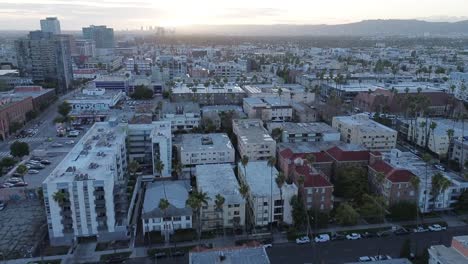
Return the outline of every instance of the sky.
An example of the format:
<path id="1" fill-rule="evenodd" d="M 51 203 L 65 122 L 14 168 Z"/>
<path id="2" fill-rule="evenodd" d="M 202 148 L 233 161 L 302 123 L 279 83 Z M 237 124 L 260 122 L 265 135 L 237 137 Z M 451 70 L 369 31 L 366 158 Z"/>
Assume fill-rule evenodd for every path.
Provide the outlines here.
<path id="1" fill-rule="evenodd" d="M 117 29 L 138 29 L 142 26 L 155 26 L 176 27 L 195 25 L 252 24 L 264 25 L 273 24 L 338 24 L 370 19 L 422 19 L 432 21 L 455 21 L 467 19 L 468 0 L 294 0 L 144 0 L 0 0 L 0 30 L 33 30 L 39 28 L 39 20 L 47 16 L 58 16 L 63 30 L 80 30 L 83 26 L 104 24 Z"/>

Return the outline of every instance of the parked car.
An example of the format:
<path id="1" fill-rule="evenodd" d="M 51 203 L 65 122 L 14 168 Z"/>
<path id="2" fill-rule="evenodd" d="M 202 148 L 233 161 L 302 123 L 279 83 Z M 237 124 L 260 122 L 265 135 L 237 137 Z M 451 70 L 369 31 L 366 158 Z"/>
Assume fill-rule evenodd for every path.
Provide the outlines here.
<path id="1" fill-rule="evenodd" d="M 61 147 L 64 145 L 59 143 L 55 142 L 57 143 L 53 143 L 52 142 L 51 147 Z"/>
<path id="2" fill-rule="evenodd" d="M 14 187 L 14 184 L 12 183 L 4 182 L 1 186 L 1 188 L 9 188 Z"/>
<path id="3" fill-rule="evenodd" d="M 27 172 L 30 174 L 37 174 L 40 172 L 37 170 L 31 169 Z"/>
<path id="4" fill-rule="evenodd" d="M 317 236 L 316 236 L 314 240 L 316 240 L 314 241 L 318 243 L 321 242 L 326 242 L 330 241 L 330 236 L 327 234 L 321 234 Z"/>
<path id="5" fill-rule="evenodd" d="M 38 165 L 33 165 L 29 168 L 31 169 L 38 170 L 40 170 L 45 168 L 45 166 L 41 164 L 36 164 Z"/>
<path id="6" fill-rule="evenodd" d="M 15 187 L 24 187 L 28 186 L 28 183 L 26 182 L 17 182 L 19 183 L 15 183 L 14 186 Z"/>
<path id="7" fill-rule="evenodd" d="M 365 238 L 369 238 L 376 237 L 377 235 L 376 233 L 370 232 L 366 232 L 362 234 L 361 237 Z"/>
<path id="8" fill-rule="evenodd" d="M 310 240 L 308 236 L 302 236 L 304 237 L 296 238 L 296 244 L 303 244 L 310 243 Z"/>
<path id="9" fill-rule="evenodd" d="M 171 255 L 174 257 L 181 257 L 185 255 L 185 252 L 181 251 L 176 251 Z"/>
<path id="10" fill-rule="evenodd" d="M 378 256 L 374 256 L 374 259 L 377 261 L 384 260 L 388 260 L 392 259 L 390 256 L 386 255 L 376 255 Z"/>
<path id="11" fill-rule="evenodd" d="M 164 252 L 158 252 L 154 254 L 154 257 L 157 258 L 163 258 L 167 257 L 167 254 Z"/>
<path id="12" fill-rule="evenodd" d="M 441 230 L 446 230 L 446 227 L 444 227 L 438 224 L 434 224 L 428 227 L 430 231 L 434 232 L 443 231 Z"/>
<path id="13" fill-rule="evenodd" d="M 42 160 L 40 163 L 44 165 L 47 165 L 51 164 L 51 161 L 47 160 Z"/>
<path id="14" fill-rule="evenodd" d="M 0 211 L 4 210 L 4 209 L 6 206 L 6 202 L 2 201 L 0 201 Z"/>
<path id="15" fill-rule="evenodd" d="M 420 233 L 429 231 L 429 229 L 427 229 L 422 226 L 419 226 L 413 229 L 414 234 L 415 233 Z"/>
<path id="16" fill-rule="evenodd" d="M 398 229 L 395 231 L 394 232 L 395 235 L 406 235 L 410 234 L 410 230 L 409 232 L 408 230 L 404 228 L 399 228 L 401 229 Z"/>
<path id="17" fill-rule="evenodd" d="M 36 161 L 40 162 L 42 159 L 38 157 L 31 157 L 30 160 Z"/>
<path id="18" fill-rule="evenodd" d="M 445 171 L 445 169 L 442 165 L 436 164 L 435 163 L 434 167 L 439 170 L 441 171 Z"/>
<path id="19" fill-rule="evenodd" d="M 375 261 L 377 260 L 373 257 L 367 256 L 361 256 L 363 257 L 359 257 L 358 262 L 370 262 Z"/>
<path id="20" fill-rule="evenodd" d="M 10 177 L 6 182 L 14 184 L 15 183 L 21 182 L 22 180 L 21 178 L 15 177 Z"/>
<path id="21" fill-rule="evenodd" d="M 331 240 L 345 240 L 346 238 L 346 236 L 340 234 L 334 233 L 333 235 L 332 233 Z"/>
<path id="22" fill-rule="evenodd" d="M 362 238 L 360 234 L 356 233 L 353 233 L 346 235 L 346 239 L 351 240 L 357 240 Z"/>
<path id="23" fill-rule="evenodd" d="M 265 244 L 262 246 L 266 249 L 267 248 L 271 248 L 272 246 L 272 244 Z"/>
<path id="24" fill-rule="evenodd" d="M 80 132 L 76 130 L 73 130 L 68 133 L 68 137 L 78 137 L 80 133 Z"/>
<path id="25" fill-rule="evenodd" d="M 69 145 L 73 145 L 75 142 L 74 140 L 68 140 L 70 141 L 66 141 L 65 144 Z"/>

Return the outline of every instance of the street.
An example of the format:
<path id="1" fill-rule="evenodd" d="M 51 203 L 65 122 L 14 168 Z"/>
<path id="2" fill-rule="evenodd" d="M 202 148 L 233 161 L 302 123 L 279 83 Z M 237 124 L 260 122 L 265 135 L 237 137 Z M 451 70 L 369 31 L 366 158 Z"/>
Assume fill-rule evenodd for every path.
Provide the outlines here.
<path id="1" fill-rule="evenodd" d="M 274 244 L 272 248 L 268 248 L 267 251 L 272 264 L 282 264 L 286 263 L 291 264 L 317 263 L 340 264 L 347 262 L 355 262 L 361 256 L 388 255 L 394 258 L 398 258 L 404 241 L 409 238 L 411 241 L 412 252 L 414 252 L 417 245 L 419 255 L 428 247 L 432 245 L 443 244 L 449 247 L 452 236 L 463 235 L 468 234 L 468 231 L 466 227 L 451 228 L 447 231 L 441 232 L 411 233 L 413 234 L 400 236 L 392 235 L 388 237 L 378 238 L 369 238 L 352 241 L 348 240 L 334 241 L 323 243 L 314 243 L 306 245 L 298 245 L 294 243 Z M 156 263 L 154 259 L 146 258 L 135 258 L 127 260 L 126 263 L 152 263 L 165 264 L 186 263 L 188 260 L 188 254 L 183 257 L 157 259 Z"/>

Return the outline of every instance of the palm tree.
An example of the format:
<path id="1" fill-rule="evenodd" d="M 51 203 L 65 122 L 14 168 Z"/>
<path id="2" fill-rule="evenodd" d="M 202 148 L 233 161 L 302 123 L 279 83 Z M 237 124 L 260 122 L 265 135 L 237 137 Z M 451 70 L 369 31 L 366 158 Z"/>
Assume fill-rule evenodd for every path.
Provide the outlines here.
<path id="1" fill-rule="evenodd" d="M 163 198 L 161 198 L 159 202 L 158 207 L 163 213 L 164 217 L 162 222 L 164 222 L 164 218 L 166 218 L 167 214 L 167 209 L 169 208 L 170 204 L 168 200 Z M 166 242 L 168 238 L 166 230 L 164 230 L 165 238 L 166 236 Z M 173 229 L 172 218 L 171 216 L 171 218 L 171 223 Z"/>
<path id="2" fill-rule="evenodd" d="M 286 179 L 286 178 L 283 172 L 281 171 L 279 171 L 276 176 L 275 181 L 280 191 L 280 197 L 281 201 L 283 201 L 282 194 L 282 188 L 285 183 Z"/>
<path id="3" fill-rule="evenodd" d="M 224 219 L 223 216 L 223 207 L 225 202 L 225 198 L 220 194 L 217 194 L 215 197 L 215 206 L 216 210 L 221 214 L 220 220 Z M 223 235 L 224 233 L 224 223 L 221 224 L 221 225 L 223 228 Z"/>
<path id="4" fill-rule="evenodd" d="M 174 166 L 174 170 L 179 178 L 180 179 L 182 175 L 182 167 L 181 163 L 177 162 Z"/>
<path id="5" fill-rule="evenodd" d="M 242 155 L 241 162 L 241 163 L 244 169 L 244 175 L 247 179 L 246 168 L 246 167 L 249 161 L 249 157 L 245 155 L 243 157 Z"/>
<path id="6" fill-rule="evenodd" d="M 134 179 L 136 178 L 136 173 L 138 170 L 140 166 L 139 167 L 139 163 L 135 160 L 132 160 L 128 165 L 128 169 Z"/>
<path id="7" fill-rule="evenodd" d="M 424 155 L 423 153 L 422 159 L 425 163 L 425 201 L 424 208 L 427 204 L 429 195 L 427 191 L 428 189 L 428 185 L 427 187 L 428 181 L 428 166 L 432 158 L 429 154 L 425 153 Z"/>
<path id="8" fill-rule="evenodd" d="M 416 199 L 416 224 L 418 224 L 419 214 L 419 192 L 420 178 L 416 176 L 414 176 L 410 179 L 410 183 L 413 187 L 415 191 Z"/>
<path id="9" fill-rule="evenodd" d="M 255 231 L 255 225 L 254 221 L 253 216 L 250 209 L 254 210 L 253 209 L 253 204 L 252 207 L 249 205 L 249 186 L 243 183 L 242 182 L 239 186 L 239 192 L 241 195 L 246 201 L 246 204 L 249 206 L 246 206 L 246 211 L 248 215 L 250 221 L 253 221 L 249 224 L 252 224 L 253 231 Z"/>
<path id="10" fill-rule="evenodd" d="M 198 220 L 198 229 L 197 227 L 198 241 L 200 245 L 201 233 L 201 225 L 202 221 L 201 216 L 201 209 L 203 205 L 208 205 L 208 200 L 210 200 L 210 198 L 206 192 L 202 192 L 194 191 L 189 196 L 186 202 L 186 206 L 187 205 L 194 211 L 197 216 Z"/>
<path id="11" fill-rule="evenodd" d="M 437 127 L 437 123 L 436 123 L 432 121 L 430 124 L 429 128 L 430 128 L 432 134 L 433 140 L 433 149 L 434 149 L 436 153 L 439 157 L 440 159 L 439 153 L 437 151 L 435 144 L 435 135 L 434 131 Z"/>
<path id="12" fill-rule="evenodd" d="M 452 140 L 454 136 L 454 129 L 449 129 L 445 132 L 447 132 L 447 136 L 449 141 L 449 150 L 450 148 L 451 143 L 452 145 Z M 449 159 L 450 161 L 448 154 L 447 156 L 447 167 L 449 167 Z"/>
<path id="13" fill-rule="evenodd" d="M 68 194 L 66 192 L 62 191 L 56 191 L 53 195 L 52 197 L 54 201 L 58 203 L 60 206 L 64 205 L 62 204 L 68 200 Z"/>
<path id="14" fill-rule="evenodd" d="M 451 182 L 447 179 L 439 172 L 437 172 L 432 178 L 432 193 L 434 201 L 433 211 L 435 208 L 435 204 L 437 197 L 447 189 L 451 184 Z"/>
<path id="15" fill-rule="evenodd" d="M 155 163 L 155 170 L 156 170 L 160 177 L 162 177 L 162 172 L 164 169 L 164 164 L 159 158 Z"/>
<path id="16" fill-rule="evenodd" d="M 270 168 L 270 207 L 270 216 L 268 217 L 272 217 L 273 215 L 273 197 L 272 193 L 273 189 L 273 167 L 275 166 L 276 162 L 276 158 L 273 156 L 272 156 L 268 158 L 268 165 Z M 273 219 L 270 219 L 270 228 L 271 230 L 272 226 Z"/>

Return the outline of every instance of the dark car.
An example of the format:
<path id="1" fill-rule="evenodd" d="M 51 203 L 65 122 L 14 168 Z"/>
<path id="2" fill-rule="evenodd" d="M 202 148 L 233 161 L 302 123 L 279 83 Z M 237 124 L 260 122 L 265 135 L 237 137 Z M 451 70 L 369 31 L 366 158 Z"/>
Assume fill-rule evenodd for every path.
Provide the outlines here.
<path id="1" fill-rule="evenodd" d="M 175 257 L 181 257 L 185 255 L 185 252 L 181 251 L 177 251 L 173 253 L 172 256 Z"/>
<path id="2" fill-rule="evenodd" d="M 410 234 L 410 231 L 403 228 L 397 230 L 393 233 L 396 235 L 406 235 Z"/>
<path id="3" fill-rule="evenodd" d="M 48 165 L 52 163 L 48 160 L 43 160 L 39 162 L 44 165 Z"/>
<path id="4" fill-rule="evenodd" d="M 364 238 L 372 238 L 377 236 L 377 234 L 372 232 L 366 232 L 360 235 Z"/>
<path id="5" fill-rule="evenodd" d="M 331 239 L 332 240 L 345 240 L 346 238 L 346 236 L 339 234 L 332 234 Z"/>
<path id="6" fill-rule="evenodd" d="M 157 258 L 166 258 L 167 256 L 168 255 L 164 252 L 158 252 L 154 254 L 154 257 Z"/>
<path id="7" fill-rule="evenodd" d="M 129 258 L 123 257 L 117 257 L 113 258 L 106 260 L 105 264 L 106 263 L 114 263 L 118 264 L 116 263 L 122 264 L 120 263 L 125 263 L 125 261 Z"/>

